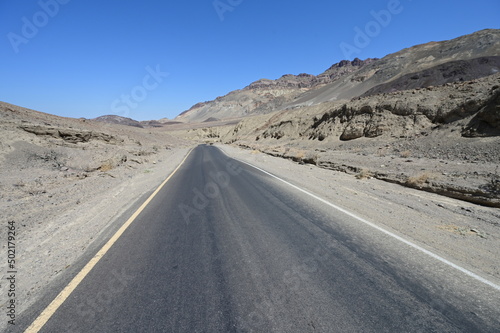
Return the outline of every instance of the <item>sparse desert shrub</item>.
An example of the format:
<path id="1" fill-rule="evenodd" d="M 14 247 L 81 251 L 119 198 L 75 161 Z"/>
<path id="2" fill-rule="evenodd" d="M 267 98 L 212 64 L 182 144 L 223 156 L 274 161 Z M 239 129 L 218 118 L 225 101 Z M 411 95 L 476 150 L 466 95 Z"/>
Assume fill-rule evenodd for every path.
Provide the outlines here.
<path id="1" fill-rule="evenodd" d="M 405 158 L 407 158 L 411 156 L 411 154 L 412 156 L 411 151 L 407 150 L 405 151 L 404 151 L 400 153 L 400 157 Z"/>
<path id="2" fill-rule="evenodd" d="M 102 162 L 102 164 L 96 169 L 102 172 L 106 172 L 111 170 L 117 167 L 128 160 L 128 159 L 126 155 L 119 155 L 107 160 Z M 149 162 L 146 159 L 145 162 Z"/>
<path id="3" fill-rule="evenodd" d="M 410 177 L 409 176 L 406 182 L 408 185 L 417 186 L 421 186 L 426 183 L 431 179 L 433 178 L 433 175 L 427 171 L 416 176 Z"/>
<path id="4" fill-rule="evenodd" d="M 109 171 L 113 169 L 113 165 L 111 161 L 105 161 L 99 168 L 99 169 L 101 172 L 105 172 Z"/>
<path id="5" fill-rule="evenodd" d="M 306 163 L 312 164 L 316 165 L 317 163 L 318 158 L 318 154 L 314 152 L 307 152 L 303 158 L 302 160 Z"/>
<path id="6" fill-rule="evenodd" d="M 371 178 L 373 175 L 370 170 L 366 169 L 362 169 L 355 177 L 358 179 L 364 179 Z"/>
<path id="7" fill-rule="evenodd" d="M 447 231 L 464 236 L 472 236 L 474 235 L 483 238 L 487 238 L 487 234 L 475 228 L 456 226 L 458 225 L 449 224 L 451 225 L 446 225 L 438 226 L 438 228 Z"/>
<path id="8" fill-rule="evenodd" d="M 305 151 L 301 150 L 299 150 L 295 155 L 296 160 L 300 160 L 299 161 L 303 159 L 305 157 L 306 153 Z"/>

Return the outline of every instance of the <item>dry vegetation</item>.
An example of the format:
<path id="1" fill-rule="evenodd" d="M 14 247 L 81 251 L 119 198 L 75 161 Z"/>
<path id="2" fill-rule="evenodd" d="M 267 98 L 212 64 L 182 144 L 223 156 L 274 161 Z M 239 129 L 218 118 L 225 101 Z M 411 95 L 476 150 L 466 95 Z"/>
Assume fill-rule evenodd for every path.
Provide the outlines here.
<path id="1" fill-rule="evenodd" d="M 373 177 L 373 174 L 369 171 L 371 170 L 366 169 L 362 169 L 356 176 L 357 179 L 369 179 Z"/>
<path id="2" fill-rule="evenodd" d="M 409 176 L 406 182 L 406 183 L 411 186 L 416 186 L 420 187 L 427 183 L 436 177 L 435 175 L 428 172 L 425 172 L 418 175 L 410 177 Z"/>

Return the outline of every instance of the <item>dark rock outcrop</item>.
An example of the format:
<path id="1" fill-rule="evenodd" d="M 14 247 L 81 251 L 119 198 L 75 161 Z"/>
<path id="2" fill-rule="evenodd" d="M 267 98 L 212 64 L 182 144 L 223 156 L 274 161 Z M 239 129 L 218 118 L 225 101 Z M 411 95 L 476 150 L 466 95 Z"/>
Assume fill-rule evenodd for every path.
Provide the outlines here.
<path id="1" fill-rule="evenodd" d="M 412 73 L 408 74 L 396 79 L 377 86 L 364 93 L 363 96 L 368 96 L 383 93 L 420 88 L 442 85 L 448 83 L 473 80 L 500 72 L 500 56 L 495 56 L 491 57 L 484 57 L 467 60 L 453 61 L 430 68 L 420 72 Z"/>
<path id="2" fill-rule="evenodd" d="M 108 143 L 115 144 L 122 141 L 114 137 L 114 136 L 103 133 L 96 132 L 71 129 L 67 128 L 63 128 L 47 127 L 35 125 L 24 125 L 18 127 L 25 131 L 39 136 L 47 136 L 58 139 L 62 139 L 64 142 L 75 144 L 80 143 L 84 143 L 88 142 L 92 140 L 100 140 Z"/>

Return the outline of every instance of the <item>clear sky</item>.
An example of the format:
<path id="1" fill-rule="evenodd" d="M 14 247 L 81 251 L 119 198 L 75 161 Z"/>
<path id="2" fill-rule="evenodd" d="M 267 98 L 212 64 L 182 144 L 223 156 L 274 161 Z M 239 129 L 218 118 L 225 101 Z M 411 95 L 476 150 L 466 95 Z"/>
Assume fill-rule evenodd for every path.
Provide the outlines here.
<path id="1" fill-rule="evenodd" d="M 316 75 L 343 59 L 380 57 L 417 44 L 450 39 L 486 28 L 500 28 L 500 0 L 464 0 L 369 0 L 345 1 L 323 0 L 308 1 L 302 0 L 275 1 L 265 0 L 195 0 L 191 1 L 145 0 L 74 0 L 0 1 L 0 100 L 25 107 L 62 116 L 91 118 L 107 114 L 116 114 L 142 120 L 172 118 L 196 103 L 213 99 L 262 78 L 276 79 L 285 74 L 311 73 Z"/>

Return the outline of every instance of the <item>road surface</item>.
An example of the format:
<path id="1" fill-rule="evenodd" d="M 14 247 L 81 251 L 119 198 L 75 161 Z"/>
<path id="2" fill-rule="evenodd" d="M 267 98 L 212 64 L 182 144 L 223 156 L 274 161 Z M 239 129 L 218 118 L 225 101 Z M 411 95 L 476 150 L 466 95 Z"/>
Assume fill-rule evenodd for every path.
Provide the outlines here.
<path id="1" fill-rule="evenodd" d="M 231 159 L 214 146 L 199 146 L 193 150 L 180 168 L 44 325 L 41 332 L 349 332 L 499 332 L 498 291 L 373 228 L 350 217 L 250 166 Z M 15 328 L 22 332 L 43 309 L 38 302 L 39 309 L 32 310 L 29 320 Z"/>

